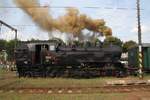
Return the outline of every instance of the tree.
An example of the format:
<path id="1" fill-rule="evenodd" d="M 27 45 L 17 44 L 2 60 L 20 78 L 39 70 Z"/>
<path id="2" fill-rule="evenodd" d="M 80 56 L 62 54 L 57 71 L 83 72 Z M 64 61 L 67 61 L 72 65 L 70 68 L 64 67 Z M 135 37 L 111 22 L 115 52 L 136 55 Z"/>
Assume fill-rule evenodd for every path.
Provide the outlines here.
<path id="1" fill-rule="evenodd" d="M 31 39 L 26 42 L 37 42 L 41 40 L 37 39 L 31 38 Z"/>
<path id="2" fill-rule="evenodd" d="M 111 36 L 110 36 L 106 37 L 106 39 L 104 41 L 103 46 L 107 46 L 112 44 L 113 45 L 117 45 L 121 47 L 122 47 L 122 42 L 119 38 Z"/>
<path id="3" fill-rule="evenodd" d="M 15 40 L 11 40 L 7 42 L 6 49 L 8 56 L 8 60 L 12 60 L 14 57 L 14 52 L 15 44 Z"/>
<path id="4" fill-rule="evenodd" d="M 101 47 L 103 43 L 97 38 L 94 38 L 93 42 L 92 40 L 92 45 L 97 47 Z"/>
<path id="5" fill-rule="evenodd" d="M 0 41 L 0 51 L 3 50 L 7 49 L 6 48 L 7 41 L 2 39 Z"/>
<path id="6" fill-rule="evenodd" d="M 136 42 L 131 40 L 126 42 L 123 44 L 123 52 L 127 52 L 130 48 L 137 47 L 138 46 Z"/>

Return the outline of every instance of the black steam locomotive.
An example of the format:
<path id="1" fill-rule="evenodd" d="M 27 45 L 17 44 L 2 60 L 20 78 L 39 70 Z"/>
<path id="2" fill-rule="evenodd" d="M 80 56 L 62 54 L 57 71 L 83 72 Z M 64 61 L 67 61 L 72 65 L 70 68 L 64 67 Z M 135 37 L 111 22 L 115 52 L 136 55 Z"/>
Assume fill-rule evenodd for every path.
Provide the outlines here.
<path id="1" fill-rule="evenodd" d="M 120 61 L 120 59 L 122 51 L 121 47 L 120 47 L 116 45 L 112 45 L 106 46 L 104 47 L 102 43 L 97 44 L 93 46 L 87 46 L 67 45 L 62 45 L 62 44 L 58 42 L 39 41 L 37 42 L 29 42 L 23 43 L 16 48 L 15 53 L 16 62 L 17 68 L 18 73 L 20 77 L 37 77 L 35 76 L 42 77 L 73 77 L 78 78 L 83 77 L 87 78 L 101 76 L 121 76 L 125 74 L 126 73 L 126 69 Z"/>

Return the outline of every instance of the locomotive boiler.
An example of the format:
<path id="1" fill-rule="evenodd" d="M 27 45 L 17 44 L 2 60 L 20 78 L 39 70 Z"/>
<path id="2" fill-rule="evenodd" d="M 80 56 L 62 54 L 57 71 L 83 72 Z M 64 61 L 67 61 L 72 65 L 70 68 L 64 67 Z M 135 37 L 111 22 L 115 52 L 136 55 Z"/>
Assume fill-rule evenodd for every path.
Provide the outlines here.
<path id="1" fill-rule="evenodd" d="M 119 76 L 124 75 L 124 74 L 126 70 L 123 65 L 120 61 L 121 54 L 122 52 L 122 48 L 116 45 L 113 45 L 103 46 L 101 42 L 97 45 L 91 46 L 87 46 L 67 45 L 62 45 L 62 44 L 55 41 L 56 42 L 43 41 L 39 41 L 37 42 L 29 42 L 23 43 L 16 48 L 15 52 L 16 64 L 19 77 L 37 77 L 35 76 L 42 77 L 74 77 L 78 78 L 83 77 L 87 78 L 101 76 Z"/>

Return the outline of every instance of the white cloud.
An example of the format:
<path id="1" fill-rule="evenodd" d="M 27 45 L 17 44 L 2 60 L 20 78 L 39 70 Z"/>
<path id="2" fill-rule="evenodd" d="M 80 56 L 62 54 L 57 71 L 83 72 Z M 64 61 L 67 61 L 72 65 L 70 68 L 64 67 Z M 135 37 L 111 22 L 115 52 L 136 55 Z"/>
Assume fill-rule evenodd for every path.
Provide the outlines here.
<path id="1" fill-rule="evenodd" d="M 149 35 L 150 31 L 150 27 L 149 29 L 148 25 L 143 25 L 141 26 L 142 34 L 142 42 L 145 43 L 150 43 L 150 33 Z M 138 29 L 139 28 L 135 27 L 131 29 L 131 32 L 134 34 L 138 34 Z"/>
<path id="2" fill-rule="evenodd" d="M 149 29 L 148 25 L 144 25 L 142 26 L 141 27 L 142 33 L 150 33 L 150 27 Z M 131 32 L 133 33 L 137 33 L 138 32 L 138 28 L 137 27 L 133 27 L 135 28 L 132 28 Z"/>
<path id="3" fill-rule="evenodd" d="M 8 40 L 14 39 L 15 36 L 14 31 L 10 31 L 0 34 L 0 38 Z"/>
<path id="4" fill-rule="evenodd" d="M 93 14 L 93 16 L 97 16 L 99 18 L 104 18 L 105 22 L 106 20 L 106 25 L 112 28 L 113 34 L 113 36 L 120 38 L 123 41 L 127 41 L 132 40 L 137 41 L 137 35 L 138 34 L 134 33 L 131 32 L 132 26 L 135 26 L 136 24 L 136 14 L 134 13 L 136 13 L 133 9 L 132 11 L 126 10 L 120 10 L 116 9 L 106 10 L 104 9 L 100 11 L 97 10 L 97 13 Z"/>

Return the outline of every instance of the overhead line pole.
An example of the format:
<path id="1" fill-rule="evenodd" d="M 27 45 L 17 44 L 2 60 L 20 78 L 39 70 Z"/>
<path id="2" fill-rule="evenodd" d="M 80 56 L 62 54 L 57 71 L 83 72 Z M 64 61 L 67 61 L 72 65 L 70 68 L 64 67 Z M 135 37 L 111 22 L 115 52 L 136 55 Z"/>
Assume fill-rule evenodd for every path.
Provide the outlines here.
<path id="1" fill-rule="evenodd" d="M 140 0 L 137 0 L 137 14 L 138 28 L 138 37 L 139 51 L 139 78 L 143 78 L 143 73 L 142 68 L 143 70 L 143 64 L 142 51 L 142 44 L 141 31 L 141 24 L 140 20 L 141 22 L 140 15 Z"/>
<path id="2" fill-rule="evenodd" d="M 17 29 L 16 29 L 4 22 L 0 20 L 0 24 L 5 26 L 9 28 L 14 31 L 15 31 L 15 49 L 17 45 Z"/>

